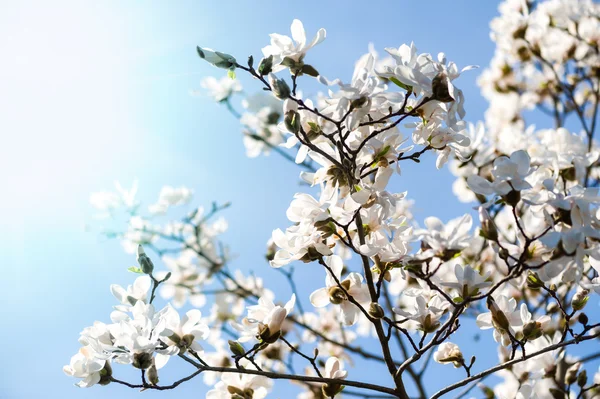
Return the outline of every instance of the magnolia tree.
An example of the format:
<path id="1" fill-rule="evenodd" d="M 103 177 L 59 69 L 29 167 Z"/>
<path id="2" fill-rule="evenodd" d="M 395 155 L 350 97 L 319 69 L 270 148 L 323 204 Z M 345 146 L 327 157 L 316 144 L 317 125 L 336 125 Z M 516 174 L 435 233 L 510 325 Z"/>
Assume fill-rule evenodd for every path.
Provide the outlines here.
<path id="1" fill-rule="evenodd" d="M 478 82 L 490 105 L 483 123 L 464 123 L 464 97 L 456 82 L 465 70 L 440 55 L 421 54 L 413 44 L 387 49 L 385 58 L 371 51 L 358 60 L 350 83 L 323 77 L 308 52 L 327 37 L 323 28 L 309 41 L 300 20 L 292 21 L 290 37 L 273 33 L 259 63 L 250 56 L 244 63 L 230 55 L 199 46 L 197 50 L 201 59 L 227 71 L 225 78 L 205 78 L 203 86 L 242 122 L 244 143 L 250 158 L 273 152 L 300 166 L 305 191 L 295 195 L 287 211 L 290 227 L 274 231 L 266 252 L 270 266 L 281 272 L 289 283 L 289 297 L 275 298 L 265 279 L 231 269 L 228 248 L 218 239 L 228 226 L 218 214 L 227 204 L 197 209 L 169 223 L 159 224 L 155 218 L 192 199 L 188 188 L 163 187 L 157 203 L 143 209 L 135 198 L 136 188 L 92 195 L 93 205 L 112 217 L 121 209 L 128 215 L 127 228 L 107 234 L 121 239 L 127 251 L 137 252 L 138 267 L 129 268 L 140 275 L 129 287 L 110 286 L 116 302 L 108 323 L 98 322 L 80 332 L 81 349 L 63 369 L 83 387 L 112 384 L 144 390 L 170 390 L 198 376 L 210 387 L 206 398 L 261 399 L 270 393 L 275 379 L 292 381 L 303 399 L 351 396 L 370 398 L 437 398 L 449 394 L 466 396 L 478 387 L 485 398 L 600 398 L 600 374 L 589 367 L 599 356 L 600 324 L 585 304 L 600 290 L 600 195 L 600 154 L 594 137 L 600 96 L 600 6 L 589 0 L 507 1 L 491 24 L 496 53 Z M 436 153 L 438 169 L 447 165 L 455 176 L 454 191 L 458 198 L 478 209 L 478 224 L 467 214 L 445 223 L 432 215 L 421 228 L 413 219 L 407 193 L 388 192 L 390 181 L 399 177 L 404 162 L 418 163 L 426 152 Z M 454 344 L 465 319 L 475 319 L 477 326 L 496 341 L 499 360 L 492 368 L 480 367 L 471 349 Z M 430 360 L 463 370 L 465 376 L 434 393 L 426 378 Z M 294 279 L 293 264 L 313 263 L 314 272 L 324 284 L 309 295 L 299 295 Z M 242 93 L 234 74 L 249 73 L 262 93 L 244 98 L 242 114 L 229 101 Z M 187 363 L 192 372 L 172 382 L 161 379 L 161 370 L 175 362 Z M 524 112 L 535 109 L 548 116 L 552 128 L 540 130 L 525 124 Z M 313 99 L 305 98 L 298 89 L 301 82 L 316 79 L 326 91 Z M 367 360 L 382 367 L 378 384 L 366 381 L 360 363 Z M 128 382 L 119 377 L 117 365 L 139 369 L 140 378 Z M 585 357 L 573 355 L 573 345 L 587 347 Z M 480 381 L 495 373 L 497 385 Z M 159 311 L 158 297 L 169 302 Z M 345 365 L 358 363 L 359 367 L 346 371 Z M 176 309 L 192 304 L 185 314 Z"/>

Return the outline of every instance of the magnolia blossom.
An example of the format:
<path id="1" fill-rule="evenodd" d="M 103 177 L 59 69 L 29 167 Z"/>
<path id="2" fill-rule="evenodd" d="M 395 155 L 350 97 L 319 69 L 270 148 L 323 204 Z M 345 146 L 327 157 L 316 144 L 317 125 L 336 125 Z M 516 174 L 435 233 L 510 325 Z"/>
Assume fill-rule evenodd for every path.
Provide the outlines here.
<path id="1" fill-rule="evenodd" d="M 302 23 L 299 19 L 294 19 L 291 25 L 292 38 L 287 36 L 274 33 L 270 35 L 271 39 L 271 44 L 262 49 L 264 57 L 273 56 L 273 71 L 276 72 L 286 68 L 282 63 L 287 57 L 296 63 L 302 63 L 307 51 L 324 40 L 326 36 L 326 32 L 324 28 L 319 29 L 312 41 L 307 43 L 306 34 Z"/>
<path id="2" fill-rule="evenodd" d="M 452 363 L 456 368 L 461 367 L 464 362 L 463 355 L 459 348 L 456 344 L 449 342 L 445 342 L 440 344 L 437 350 L 434 354 L 434 360 L 439 363 Z"/>
<path id="3" fill-rule="evenodd" d="M 310 300 L 313 305 L 318 308 L 324 307 L 330 304 L 339 305 L 342 318 L 346 325 L 353 325 L 356 321 L 360 311 L 358 307 L 349 300 L 351 298 L 360 304 L 364 304 L 370 299 L 367 286 L 363 283 L 363 277 L 358 273 L 350 273 L 346 278 L 342 280 L 341 275 L 343 267 L 343 260 L 336 254 L 326 258 L 325 262 L 330 269 L 326 277 L 326 287 L 318 289 L 310 295 Z"/>
<path id="4" fill-rule="evenodd" d="M 238 79 L 232 79 L 228 76 L 217 79 L 213 77 L 209 76 L 202 79 L 201 83 L 201 87 L 207 90 L 209 94 L 215 101 L 219 102 L 228 100 L 233 94 L 242 91 L 242 87 Z"/>
<path id="5" fill-rule="evenodd" d="M 110 377 L 111 371 L 111 367 L 107 356 L 95 352 L 93 348 L 89 346 L 85 346 L 80 349 L 78 353 L 71 358 L 70 364 L 63 367 L 64 373 L 69 376 L 83 379 L 76 384 L 77 386 L 87 388 L 99 383 L 102 384 L 109 381 L 104 381 L 102 378 L 106 376 Z"/>
<path id="6" fill-rule="evenodd" d="M 418 325 L 418 329 L 426 333 L 430 333 L 433 332 L 441 326 L 440 319 L 445 312 L 446 304 L 444 304 L 440 298 L 436 296 L 428 303 L 424 297 L 420 296 L 415 298 L 414 306 L 412 311 L 406 311 L 397 307 L 393 309 L 395 313 L 408 319 L 415 321 Z"/>
<path id="7" fill-rule="evenodd" d="M 162 215 L 166 213 L 168 207 L 173 206 L 185 204 L 189 202 L 193 195 L 193 191 L 186 187 L 182 187 L 176 188 L 169 186 L 164 186 L 161 190 L 158 201 L 157 203 L 149 206 L 149 211 L 153 214 L 157 214 Z"/>
<path id="8" fill-rule="evenodd" d="M 482 276 L 469 265 L 463 266 L 456 264 L 454 270 L 456 281 L 441 281 L 440 284 L 442 285 L 456 290 L 463 299 L 465 299 L 478 293 L 480 289 L 488 287 L 493 283 L 488 280 L 490 273 Z"/>
<path id="9" fill-rule="evenodd" d="M 454 219 L 444 225 L 437 217 L 428 217 L 425 221 L 425 225 L 428 229 L 422 229 L 415 232 L 420 235 L 420 239 L 435 253 L 443 257 L 451 257 L 461 250 L 467 247 L 469 243 L 468 241 L 470 237 L 469 232 L 472 225 L 472 217 L 467 213 L 463 217 Z"/>
<path id="10" fill-rule="evenodd" d="M 138 301 L 147 302 L 148 293 L 150 289 L 152 282 L 150 277 L 146 275 L 135 278 L 133 285 L 129 285 L 126 289 L 116 284 L 111 285 L 110 288 L 112 294 L 121 304 L 129 306 L 134 306 Z"/>
<path id="11" fill-rule="evenodd" d="M 240 342 L 245 342 L 253 339 L 257 339 L 262 342 L 273 343 L 282 335 L 282 330 L 285 319 L 292 312 L 296 299 L 293 293 L 291 299 L 283 306 L 275 305 L 272 300 L 265 296 L 260 297 L 257 305 L 247 307 L 248 312 L 248 316 L 242 320 L 242 324 L 231 322 L 232 327 L 239 331 L 241 335 L 239 339 Z"/>
<path id="12" fill-rule="evenodd" d="M 513 298 L 508 298 L 503 295 L 499 295 L 495 301 L 492 297 L 488 297 L 488 304 L 489 312 L 478 315 L 476 320 L 478 328 L 485 329 L 494 328 L 494 339 L 506 346 L 511 342 L 510 335 L 515 336 L 517 329 L 523 325 L 523 321 L 521 314 L 517 308 L 517 301 Z"/>
<path id="13" fill-rule="evenodd" d="M 98 322 L 80 332 L 80 349 L 63 371 L 85 387 L 112 382 L 112 367 L 120 364 L 142 370 L 149 388 L 158 388 L 158 371 L 169 359 L 197 361 L 221 372 L 197 371 L 212 388 L 206 397 L 228 399 L 263 399 L 272 387 L 270 377 L 290 373 L 315 377 L 303 383 L 302 399 L 339 396 L 348 380 L 342 363 L 359 366 L 355 354 L 390 363 L 384 344 L 400 332 L 409 339 L 402 368 L 416 366 L 414 352 L 429 351 L 436 362 L 470 370 L 459 347 L 449 340 L 460 339 L 471 316 L 480 329 L 493 329 L 500 365 L 492 369 L 500 383 L 482 388 L 484 396 L 522 399 L 597 395 L 591 378 L 586 378 L 584 361 L 571 355 L 570 344 L 590 345 L 598 329 L 589 305 L 600 291 L 600 173 L 598 144 L 595 139 L 598 85 L 600 6 L 589 0 L 504 0 L 490 26 L 497 51 L 477 83 L 490 104 L 483 121 L 471 125 L 465 122 L 465 95 L 455 84 L 462 71 L 443 54 L 419 53 L 413 43 L 387 49 L 384 59 L 372 47 L 355 62 L 351 80 L 327 79 L 305 62 L 306 52 L 326 37 L 323 29 L 308 43 L 302 22 L 293 20 L 290 37 L 273 33 L 258 68 L 241 66 L 232 55 L 199 47 L 199 56 L 219 68 L 229 69 L 229 78 L 203 80 L 203 87 L 240 119 L 247 156 L 280 155 L 304 169 L 299 178 L 313 187 L 295 194 L 287 211 L 290 227 L 274 231 L 265 258 L 281 270 L 296 293 L 290 264 L 300 260 L 313 278 L 325 275 L 325 286 L 312 292 L 309 302 L 318 309 L 290 316 L 296 301 L 295 293 L 285 305 L 276 305 L 267 280 L 236 269 L 232 253 L 219 237 L 228 227 L 223 217 L 210 220 L 221 208 L 216 203 L 210 211 L 181 209 L 193 197 L 190 188 L 165 186 L 154 204 L 142 207 L 136 197 L 137 188 L 93 194 L 90 202 L 106 216 L 118 217 L 121 210 L 128 225 L 121 230 L 108 225 L 105 236 L 121 238 L 125 249 L 137 253 L 138 267 L 128 269 L 144 275 L 125 288 L 112 284 L 111 291 L 118 301 L 108 323 Z M 445 223 L 435 216 L 426 218 L 421 229 L 415 221 L 408 193 L 391 191 L 406 163 L 425 163 L 427 153 L 435 153 L 437 169 L 448 162 L 456 180 L 452 188 L 461 201 L 477 203 L 480 225 L 472 234 L 473 220 L 469 213 Z M 242 89 L 233 77 L 237 68 L 250 73 L 264 90 L 241 100 L 242 112 L 228 98 Z M 305 75 L 317 77 L 325 91 L 311 98 L 301 90 Z M 390 368 L 398 396 L 410 396 L 401 386 L 412 386 L 410 372 L 402 383 Z M 202 306 L 214 298 L 206 317 L 195 308 L 181 315 L 174 309 L 185 305 Z M 550 122 L 540 121 L 541 130 L 526 123 L 539 110 L 552 116 Z M 145 244 L 161 257 L 152 260 L 141 246 Z M 179 211 L 181 216 L 163 223 L 162 217 Z M 291 79 L 275 75 L 284 68 L 290 69 Z M 231 340 L 229 325 L 239 334 L 239 342 Z M 172 302 L 157 312 L 160 297 Z M 421 389 L 430 390 L 425 377 Z M 252 342 L 247 349 L 240 342 Z"/>
<path id="14" fill-rule="evenodd" d="M 197 339 L 207 339 L 209 332 L 209 327 L 201 321 L 201 313 L 198 309 L 193 309 L 187 312 L 184 317 L 180 317 L 179 313 L 173 308 L 167 308 L 168 310 L 164 316 L 165 322 L 165 328 L 161 334 L 167 337 L 163 341 L 167 345 L 167 349 L 162 349 L 162 353 L 156 354 L 156 367 L 161 368 L 168 360 L 170 356 L 185 352 L 189 349 L 197 353 L 204 351 Z"/>
<path id="15" fill-rule="evenodd" d="M 504 157 L 496 158 L 492 172 L 495 181 L 491 182 L 476 175 L 470 176 L 467 180 L 469 187 L 475 192 L 479 194 L 488 195 L 492 194 L 505 195 L 512 191 L 519 191 L 531 188 L 531 186 L 525 179 L 532 171 L 530 164 L 530 158 L 526 151 L 520 150 L 511 154 L 510 157 Z"/>
<path id="16" fill-rule="evenodd" d="M 236 397 L 254 399 L 262 399 L 266 397 L 272 386 L 272 380 L 260 375 L 241 374 L 233 373 L 223 373 L 219 382 L 215 385 L 214 389 L 210 390 L 206 395 L 206 399 L 230 399 Z"/>

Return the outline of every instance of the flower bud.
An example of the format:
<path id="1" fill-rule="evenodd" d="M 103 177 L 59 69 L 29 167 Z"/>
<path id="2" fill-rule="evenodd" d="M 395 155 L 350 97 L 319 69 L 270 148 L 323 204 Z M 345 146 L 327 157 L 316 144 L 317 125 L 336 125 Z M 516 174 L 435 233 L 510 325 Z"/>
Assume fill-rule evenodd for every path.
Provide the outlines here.
<path id="1" fill-rule="evenodd" d="M 578 291 L 573 297 L 571 301 L 571 305 L 574 311 L 578 311 L 583 309 L 588 301 L 589 299 L 589 290 L 585 289 Z"/>
<path id="2" fill-rule="evenodd" d="M 369 306 L 368 312 L 370 316 L 376 319 L 381 319 L 385 314 L 385 313 L 382 307 L 376 302 L 371 302 Z"/>
<path id="3" fill-rule="evenodd" d="M 545 286 L 544 282 L 541 280 L 538 274 L 532 271 L 528 271 L 528 274 L 526 282 L 528 287 L 529 288 L 533 290 L 538 290 Z"/>
<path id="4" fill-rule="evenodd" d="M 268 57 L 262 59 L 259 64 L 258 69 L 258 73 L 262 76 L 268 75 L 271 73 L 273 65 L 273 55 L 269 55 Z"/>
<path id="5" fill-rule="evenodd" d="M 236 59 L 232 56 L 228 54 L 223 53 L 207 48 L 202 48 L 197 45 L 197 51 L 199 56 L 206 61 L 215 66 L 219 68 L 226 69 L 230 69 L 235 68 L 236 63 Z"/>
<path id="6" fill-rule="evenodd" d="M 584 326 L 586 326 L 588 324 L 589 320 L 588 316 L 584 313 L 580 313 L 580 314 L 578 317 L 578 321 Z"/>
<path id="7" fill-rule="evenodd" d="M 482 207 L 479 207 L 479 216 L 481 227 L 483 237 L 491 241 L 498 242 L 498 232 L 496 227 L 494 223 L 486 209 Z"/>
<path id="8" fill-rule="evenodd" d="M 489 387 L 482 384 L 480 384 L 478 385 L 484 395 L 485 399 L 494 399 L 495 397 L 494 391 Z"/>
<path id="9" fill-rule="evenodd" d="M 287 129 L 292 133 L 298 133 L 300 129 L 300 116 L 298 112 L 293 110 L 291 110 L 286 113 L 284 120 L 284 123 Z"/>
<path id="10" fill-rule="evenodd" d="M 233 340 L 228 340 L 229 348 L 233 355 L 238 356 L 242 356 L 245 354 L 245 350 L 243 346 L 238 342 Z"/>
<path id="11" fill-rule="evenodd" d="M 587 383 L 588 378 L 587 377 L 587 373 L 585 369 L 579 373 L 579 374 L 577 378 L 577 385 L 581 388 L 583 388 Z"/>
<path id="12" fill-rule="evenodd" d="M 146 375 L 151 385 L 157 385 L 159 381 L 157 369 L 155 365 L 154 359 L 153 358 L 152 364 L 148 370 L 147 369 Z"/>
<path id="13" fill-rule="evenodd" d="M 490 311 L 492 315 L 492 321 L 495 327 L 502 331 L 508 331 L 510 326 L 509 322 L 506 316 L 498 306 L 493 298 L 490 295 L 487 300 L 487 306 Z"/>
<path id="14" fill-rule="evenodd" d="M 273 94 L 279 99 L 284 100 L 290 97 L 291 91 L 287 83 L 282 79 L 277 78 L 273 73 L 269 73 L 269 83 L 271 87 Z"/>
<path id="15" fill-rule="evenodd" d="M 143 273 L 147 274 L 151 274 L 153 271 L 154 267 L 153 263 L 149 257 L 146 254 L 142 246 L 138 244 L 137 253 L 137 261 L 141 268 Z"/>
<path id="16" fill-rule="evenodd" d="M 541 323 L 535 321 L 531 321 L 526 324 L 523 328 L 523 336 L 528 340 L 534 340 L 538 338 L 542 335 Z"/>
<path id="17" fill-rule="evenodd" d="M 573 384 L 577 379 L 577 375 L 582 364 L 578 362 L 569 367 L 566 372 L 565 377 L 565 382 L 569 385 Z"/>
<path id="18" fill-rule="evenodd" d="M 464 358 L 462 353 L 457 345 L 449 342 L 446 342 L 438 347 L 437 351 L 434 355 L 434 360 L 439 363 L 453 363 L 454 367 L 459 368 L 464 364 Z M 471 363 L 472 365 L 475 359 L 471 359 Z"/>

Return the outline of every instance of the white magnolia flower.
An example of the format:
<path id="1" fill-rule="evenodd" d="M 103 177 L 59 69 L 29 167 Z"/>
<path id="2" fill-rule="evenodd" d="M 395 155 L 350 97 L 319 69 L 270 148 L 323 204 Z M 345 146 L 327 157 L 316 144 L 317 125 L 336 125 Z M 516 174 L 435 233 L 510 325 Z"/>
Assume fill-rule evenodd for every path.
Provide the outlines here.
<path id="1" fill-rule="evenodd" d="M 123 305 L 131 306 L 135 305 L 137 301 L 147 302 L 148 296 L 148 292 L 152 283 L 151 279 L 147 274 L 136 278 L 133 285 L 129 285 L 126 289 L 116 284 L 111 285 L 110 288 L 111 292 L 116 299 Z"/>
<path id="2" fill-rule="evenodd" d="M 444 342 L 438 346 L 437 350 L 434 354 L 434 360 L 439 363 L 452 363 L 456 368 L 461 367 L 464 362 L 463 355 L 459 348 L 456 344 L 449 342 Z"/>
<path id="3" fill-rule="evenodd" d="M 262 49 L 263 55 L 266 57 L 273 55 L 273 72 L 278 72 L 286 67 L 280 63 L 286 58 L 289 58 L 297 63 L 301 63 L 307 51 L 324 40 L 326 36 L 326 31 L 321 27 L 311 42 L 307 43 L 306 34 L 302 22 L 295 18 L 291 25 L 292 38 L 287 36 L 274 33 L 270 34 L 271 40 L 271 44 Z"/>
<path id="4" fill-rule="evenodd" d="M 435 217 L 429 217 L 425 219 L 425 223 L 426 229 L 416 231 L 415 234 L 419 234 L 421 239 L 426 245 L 426 247 L 430 248 L 437 254 L 443 257 L 451 257 L 469 245 L 470 234 L 469 234 L 472 224 L 472 218 L 470 214 L 466 214 L 459 218 L 453 219 L 444 225 L 441 220 Z"/>
<path id="5" fill-rule="evenodd" d="M 165 327 L 161 335 L 167 337 L 162 340 L 168 347 L 165 349 L 161 349 L 161 353 L 156 355 L 156 367 L 161 368 L 168 361 L 170 357 L 181 353 L 185 353 L 188 349 L 198 353 L 204 350 L 198 341 L 199 339 L 206 340 L 210 331 L 208 326 L 201 320 L 201 312 L 195 308 L 187 312 L 182 318 L 177 311 L 169 306 L 163 317 L 165 321 Z"/>
<path id="6" fill-rule="evenodd" d="M 104 376 L 110 377 L 111 371 L 111 367 L 107 357 L 98 353 L 90 346 L 85 346 L 80 348 L 79 352 L 70 359 L 70 364 L 63 367 L 63 372 L 69 376 L 82 379 L 75 385 L 87 388 L 99 383 L 103 384 L 102 380 Z M 110 381 L 105 381 L 103 382 L 107 383 Z"/>
<path id="7" fill-rule="evenodd" d="M 152 356 L 156 348 L 160 346 L 160 341 L 166 325 L 166 320 L 161 317 L 165 314 L 165 310 L 158 313 L 155 312 L 153 305 L 145 303 L 141 301 L 137 301 L 135 305 L 131 308 L 132 317 L 122 317 L 113 324 L 108 326 L 110 333 L 114 339 L 114 348 L 113 353 L 116 362 L 124 364 L 133 364 L 134 368 L 147 369 L 152 365 Z"/>
<path id="8" fill-rule="evenodd" d="M 223 373 L 219 382 L 215 386 L 215 387 L 206 394 L 206 399 L 227 399 L 236 398 L 261 399 L 265 398 L 272 387 L 273 381 L 266 377 L 258 375 L 230 373 Z M 244 366 L 252 366 L 247 362 L 240 362 Z"/>
<path id="9" fill-rule="evenodd" d="M 394 308 L 393 311 L 397 314 L 417 323 L 418 329 L 426 333 L 431 333 L 438 329 L 441 325 L 440 318 L 445 314 L 447 305 L 437 296 L 433 297 L 429 302 L 422 296 L 416 296 L 414 304 L 413 311 L 406 311 L 398 307 Z"/>
<path id="10" fill-rule="evenodd" d="M 494 179 L 493 183 L 477 175 L 468 176 L 467 182 L 470 188 L 476 193 L 486 195 L 496 194 L 501 195 L 505 195 L 512 191 L 519 191 L 531 188 L 531 185 L 524 179 L 532 173 L 530 164 L 530 158 L 526 151 L 520 150 L 512 153 L 510 157 L 503 156 L 495 160 L 492 172 Z"/>
<path id="11" fill-rule="evenodd" d="M 498 295 L 496 299 L 488 296 L 488 306 L 489 312 L 479 314 L 476 321 L 477 326 L 482 329 L 487 329 L 494 328 L 494 339 L 498 342 L 506 346 L 511 343 L 510 335 L 515 336 L 517 330 L 524 324 L 519 310 L 517 310 L 517 301 L 513 298 L 509 298 L 503 295 Z"/>
<path id="12" fill-rule="evenodd" d="M 148 208 L 150 212 L 155 215 L 164 215 L 170 206 L 174 206 L 186 204 L 189 202 L 193 194 L 192 190 L 184 186 L 177 188 L 170 186 L 164 186 L 160 192 L 158 202 L 149 206 Z"/>
<path id="13" fill-rule="evenodd" d="M 327 270 L 326 283 L 326 287 L 314 291 L 310 296 L 310 300 L 313 305 L 318 308 L 324 307 L 331 303 L 335 305 L 339 305 L 344 324 L 349 325 L 353 325 L 356 321 L 360 310 L 356 305 L 349 301 L 350 296 L 357 302 L 361 304 L 367 303 L 370 299 L 367 286 L 362 282 L 363 278 L 359 273 L 351 272 L 343 281 L 341 278 L 343 263 L 342 259 L 336 254 L 326 258 L 325 262 L 332 271 Z M 340 281 L 340 286 L 336 281 Z"/>
<path id="14" fill-rule="evenodd" d="M 275 305 L 269 297 L 265 296 L 260 297 L 257 305 L 247 307 L 248 311 L 248 316 L 242 320 L 242 324 L 231 322 L 232 327 L 239 331 L 241 335 L 238 341 L 245 342 L 255 338 L 262 342 L 273 343 L 281 336 L 285 319 L 291 312 L 295 304 L 295 293 L 291 298 L 284 306 Z"/>
<path id="15" fill-rule="evenodd" d="M 346 379 L 348 372 L 345 370 L 343 370 L 343 364 L 338 358 L 334 357 L 330 357 L 326 362 L 325 366 L 325 370 L 324 377 L 334 379 Z"/>
<path id="16" fill-rule="evenodd" d="M 209 95 L 216 101 L 220 102 L 224 101 L 228 99 L 235 93 L 242 91 L 242 86 L 238 79 L 232 79 L 227 76 L 217 79 L 215 77 L 209 76 L 202 79 L 201 83 L 201 87 L 207 90 Z"/>
<path id="17" fill-rule="evenodd" d="M 102 218 L 110 216 L 113 210 L 124 207 L 128 210 L 134 210 L 140 203 L 135 199 L 138 189 L 138 183 L 136 179 L 130 189 L 123 188 L 119 182 L 115 182 L 115 185 L 117 192 L 98 192 L 90 194 L 90 202 L 93 207 L 103 212 L 96 217 Z"/>
<path id="18" fill-rule="evenodd" d="M 478 294 L 480 289 L 488 287 L 492 285 L 492 282 L 488 280 L 492 272 L 488 272 L 485 276 L 482 276 L 469 265 L 461 266 L 460 264 L 456 264 L 454 270 L 456 281 L 441 281 L 440 285 L 455 289 L 463 299 L 473 296 Z"/>

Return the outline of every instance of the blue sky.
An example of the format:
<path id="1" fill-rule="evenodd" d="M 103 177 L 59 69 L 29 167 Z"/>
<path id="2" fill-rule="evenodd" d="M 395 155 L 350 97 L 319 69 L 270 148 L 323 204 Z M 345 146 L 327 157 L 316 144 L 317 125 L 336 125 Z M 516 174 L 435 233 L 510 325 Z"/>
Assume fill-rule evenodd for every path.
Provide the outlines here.
<path id="1" fill-rule="evenodd" d="M 297 183 L 298 169 L 274 156 L 246 159 L 237 121 L 208 98 L 190 96 L 203 76 L 223 74 L 197 58 L 195 45 L 211 47 L 243 58 L 252 53 L 257 60 L 270 32 L 288 34 L 292 19 L 301 18 L 310 37 L 319 27 L 327 28 L 327 39 L 306 58 L 326 76 L 350 79 L 355 61 L 373 42 L 378 50 L 414 41 L 420 51 L 434 53 L 443 51 L 460 66 L 475 64 L 485 66 L 494 52 L 487 25 L 496 12 L 496 1 L 432 1 L 400 2 L 221 2 L 207 1 L 171 2 L 5 2 L 0 13 L 0 89 L 4 93 L 0 98 L 0 172 L 5 191 L 0 200 L 3 211 L 0 258 L 3 280 L 0 296 L 0 340 L 3 344 L 3 365 L 0 374 L 0 398 L 101 398 L 108 394 L 114 399 L 131 397 L 140 393 L 118 386 L 77 389 L 61 370 L 78 348 L 77 338 L 80 330 L 97 319 L 107 321 L 113 301 L 108 289 L 111 283 L 129 284 L 134 277 L 124 270 L 135 261 L 114 241 L 107 241 L 82 227 L 92 222 L 89 192 L 112 189 L 115 179 L 126 185 L 139 178 L 141 199 L 147 204 L 155 200 L 162 185 L 187 185 L 195 190 L 195 204 L 230 201 L 234 204 L 225 214 L 231 228 L 224 238 L 239 257 L 235 264 L 277 280 L 279 275 L 269 270 L 262 257 L 272 229 L 289 225 L 284 214 L 294 193 L 300 190 Z M 419 166 L 407 165 L 394 187 L 416 200 L 415 212 L 419 222 L 431 214 L 447 220 L 470 210 L 452 196 L 450 172 L 435 170 L 433 157 L 426 157 Z M 465 92 L 468 121 L 480 120 L 487 105 L 475 85 L 478 70 L 462 75 L 458 84 Z M 170 398 L 202 393 L 206 388 L 199 379 L 160 396 Z M 306 269 L 299 276 L 304 291 L 310 292 L 324 276 L 319 269 Z M 460 378 L 460 374 L 446 366 L 443 376 L 431 382 L 431 387 Z M 186 371 L 176 367 L 163 375 L 165 381 Z M 259 87 L 239 74 L 248 93 Z M 474 335 L 465 334 L 457 343 L 469 343 Z M 493 356 L 480 362 L 495 362 Z M 288 295 L 282 288 L 277 294 Z"/>

